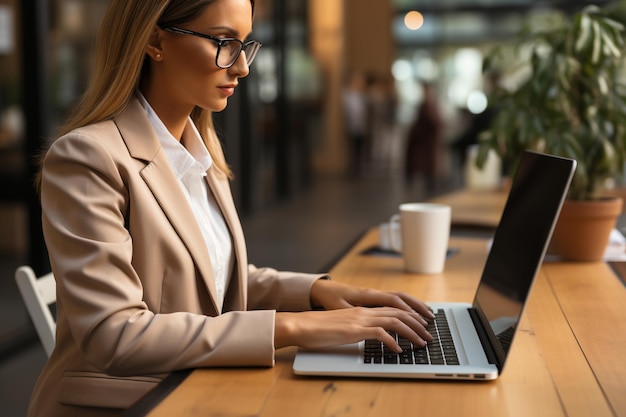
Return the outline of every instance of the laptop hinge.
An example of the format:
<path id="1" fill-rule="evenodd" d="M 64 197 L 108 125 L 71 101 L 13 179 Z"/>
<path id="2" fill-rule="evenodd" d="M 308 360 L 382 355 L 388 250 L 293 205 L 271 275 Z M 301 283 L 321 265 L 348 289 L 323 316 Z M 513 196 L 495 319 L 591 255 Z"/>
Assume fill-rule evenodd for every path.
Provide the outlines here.
<path id="1" fill-rule="evenodd" d="M 493 347 L 482 322 L 476 309 L 474 308 L 468 308 L 469 314 L 473 322 L 484 351 L 487 357 L 489 363 L 496 365 L 498 369 L 501 369 L 501 365 L 498 360 L 496 353 Z"/>

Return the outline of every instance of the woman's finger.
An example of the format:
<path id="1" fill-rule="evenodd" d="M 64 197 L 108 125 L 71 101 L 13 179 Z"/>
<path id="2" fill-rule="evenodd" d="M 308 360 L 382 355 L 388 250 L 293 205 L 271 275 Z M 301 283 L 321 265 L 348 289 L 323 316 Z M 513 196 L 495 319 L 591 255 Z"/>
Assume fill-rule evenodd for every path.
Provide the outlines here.
<path id="1" fill-rule="evenodd" d="M 427 342 L 432 340 L 432 337 L 422 322 L 422 318 L 414 312 L 409 312 L 387 307 L 381 308 L 373 308 L 363 312 L 371 316 L 368 320 L 364 321 L 364 325 L 372 327 L 381 327 L 386 331 L 390 331 L 396 333 L 409 340 L 413 343 L 419 346 L 424 346 Z"/>
<path id="2" fill-rule="evenodd" d="M 417 299 L 403 292 L 383 292 L 375 290 L 364 290 L 357 294 L 353 295 L 354 298 L 346 300 L 354 305 L 369 306 L 388 306 L 397 308 L 406 311 L 411 312 L 415 311 L 427 320 L 433 320 L 434 316 L 428 305 Z"/>

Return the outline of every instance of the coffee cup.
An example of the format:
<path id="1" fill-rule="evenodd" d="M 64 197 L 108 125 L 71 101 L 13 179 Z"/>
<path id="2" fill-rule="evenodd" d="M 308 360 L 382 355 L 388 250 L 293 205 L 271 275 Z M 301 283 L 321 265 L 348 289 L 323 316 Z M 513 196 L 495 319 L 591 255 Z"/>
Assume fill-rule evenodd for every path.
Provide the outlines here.
<path id="1" fill-rule="evenodd" d="M 401 252 L 402 243 L 401 239 L 399 222 L 384 222 L 379 225 L 379 247 L 383 250 L 391 250 L 397 252 Z"/>
<path id="2" fill-rule="evenodd" d="M 389 242 L 392 249 L 402 253 L 405 270 L 412 273 L 435 274 L 443 272 L 447 253 L 450 232 L 451 208 L 447 205 L 431 203 L 407 203 L 399 205 L 399 213 L 391 216 L 389 223 Z M 400 239 L 393 237 L 394 230 L 400 230 Z M 397 243 L 401 240 L 401 246 Z M 399 227 L 394 227 L 395 223 Z"/>

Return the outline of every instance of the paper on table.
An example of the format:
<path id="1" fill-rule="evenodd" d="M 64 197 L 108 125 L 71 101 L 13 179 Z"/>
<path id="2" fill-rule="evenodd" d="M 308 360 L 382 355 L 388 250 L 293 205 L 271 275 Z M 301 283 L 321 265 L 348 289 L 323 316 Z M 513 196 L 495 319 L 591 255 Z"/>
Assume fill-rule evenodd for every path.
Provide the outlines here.
<path id="1" fill-rule="evenodd" d="M 608 244 L 604 254 L 604 261 L 626 261 L 626 238 L 618 229 L 613 229 L 610 235 Z"/>

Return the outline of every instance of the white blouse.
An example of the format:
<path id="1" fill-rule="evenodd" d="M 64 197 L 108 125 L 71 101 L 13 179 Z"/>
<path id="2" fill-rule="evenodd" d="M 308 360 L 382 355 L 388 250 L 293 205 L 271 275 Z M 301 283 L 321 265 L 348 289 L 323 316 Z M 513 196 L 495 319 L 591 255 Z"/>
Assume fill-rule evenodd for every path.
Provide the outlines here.
<path id="1" fill-rule="evenodd" d="M 206 172 L 213 163 L 212 159 L 194 123 L 190 120 L 194 133 L 193 137 L 184 137 L 185 145 L 175 139 L 167 129 L 145 98 L 140 93 L 140 100 L 154 129 L 172 168 L 178 179 L 190 205 L 200 228 L 206 244 L 213 268 L 219 310 L 222 310 L 226 287 L 234 266 L 233 242 L 224 218 L 205 178 Z"/>

